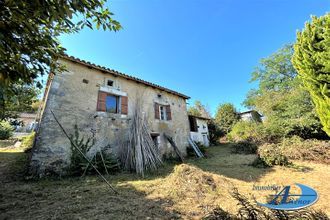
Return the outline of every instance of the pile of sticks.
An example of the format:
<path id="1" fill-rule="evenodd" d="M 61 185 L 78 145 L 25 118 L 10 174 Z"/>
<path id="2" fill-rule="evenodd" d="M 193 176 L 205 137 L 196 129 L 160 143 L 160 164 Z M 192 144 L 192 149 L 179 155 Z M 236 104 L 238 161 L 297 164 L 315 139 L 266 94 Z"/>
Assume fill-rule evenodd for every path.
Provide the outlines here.
<path id="1" fill-rule="evenodd" d="M 163 164 L 162 163 L 160 153 L 151 137 L 150 130 L 148 126 L 147 121 L 145 117 L 142 113 L 140 105 L 136 104 L 133 114 L 132 119 L 130 122 L 128 133 L 128 141 L 124 142 L 123 146 L 120 153 L 120 157 L 121 163 L 125 169 L 129 170 L 134 171 L 138 174 L 144 177 L 145 171 L 157 170 L 156 169 Z"/>

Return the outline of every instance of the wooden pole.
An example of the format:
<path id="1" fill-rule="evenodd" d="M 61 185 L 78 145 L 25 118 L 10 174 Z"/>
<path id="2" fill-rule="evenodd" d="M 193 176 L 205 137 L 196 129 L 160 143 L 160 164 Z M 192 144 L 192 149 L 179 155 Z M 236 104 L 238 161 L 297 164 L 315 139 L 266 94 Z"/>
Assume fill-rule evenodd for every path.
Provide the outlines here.
<path id="1" fill-rule="evenodd" d="M 55 120 L 65 135 L 69 140 L 70 142 L 79 152 L 89 163 L 94 169 L 98 174 L 107 184 L 115 194 L 119 194 L 118 193 L 106 179 L 93 164 L 81 150 L 80 148 L 75 145 L 63 127 L 60 123 L 52 110 L 50 110 Z"/>

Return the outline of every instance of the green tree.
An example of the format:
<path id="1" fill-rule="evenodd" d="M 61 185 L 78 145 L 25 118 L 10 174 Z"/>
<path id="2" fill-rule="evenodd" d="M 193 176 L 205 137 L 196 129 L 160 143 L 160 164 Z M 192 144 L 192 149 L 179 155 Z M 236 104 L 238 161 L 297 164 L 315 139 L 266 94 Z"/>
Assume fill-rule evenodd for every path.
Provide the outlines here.
<path id="1" fill-rule="evenodd" d="M 211 118 L 211 116 L 205 105 L 203 105 L 200 101 L 196 100 L 193 106 L 190 106 L 188 109 L 188 114 L 195 116 L 205 117 L 207 118 Z"/>
<path id="2" fill-rule="evenodd" d="M 101 27 L 105 30 L 111 30 L 116 31 L 121 28 L 120 24 L 112 18 L 112 13 L 105 6 L 105 0 L 81 1 L 82 0 L 73 1 L 55 1 L 51 0 L 37 1 L 13 0 L 6 0 L 1 2 L 0 19 L 0 55 L 1 59 L 0 72 L 0 86 L 4 87 L 21 80 L 24 82 L 32 84 L 37 77 L 46 73 L 51 69 L 59 68 L 59 65 L 55 62 L 57 57 L 64 52 L 64 48 L 60 44 L 58 37 L 60 34 L 77 32 L 86 26 L 92 29 L 94 24 L 97 29 Z"/>
<path id="3" fill-rule="evenodd" d="M 0 88 L 1 93 L 4 97 L 0 99 L 2 101 L 0 104 L 0 120 L 8 119 L 17 117 L 18 113 L 23 112 L 30 112 L 34 111 L 34 104 L 39 101 L 37 97 L 40 93 L 40 90 L 33 85 L 27 84 L 21 81 L 15 83 L 8 87 Z"/>
<path id="4" fill-rule="evenodd" d="M 303 83 L 304 87 L 309 93 L 316 107 L 316 111 L 323 126 L 323 130 L 330 136 L 330 13 L 318 18 L 314 16 L 311 22 L 305 24 L 305 29 L 297 34 L 297 40 L 294 46 L 294 54 L 292 58 L 292 62 L 298 73 Z"/>
<path id="5" fill-rule="evenodd" d="M 324 134 L 321 130 L 320 122 L 316 115 L 314 106 L 308 93 L 305 89 L 301 88 L 301 80 L 297 77 L 297 73 L 292 64 L 291 60 L 293 53 L 293 49 L 291 45 L 286 45 L 269 57 L 261 60 L 260 64 L 252 74 L 252 78 L 251 81 L 258 82 L 259 84 L 258 88 L 250 91 L 244 103 L 247 107 L 255 109 L 260 112 L 265 116 L 265 120 L 264 124 L 271 133 L 281 136 L 286 136 L 295 134 L 305 138 L 314 137 L 322 137 Z"/>
<path id="6" fill-rule="evenodd" d="M 234 125 L 239 119 L 239 117 L 238 113 L 235 108 L 233 104 L 229 103 L 223 103 L 225 104 L 220 104 L 217 109 L 215 117 L 215 122 L 224 133 L 225 134 L 229 133 Z"/>

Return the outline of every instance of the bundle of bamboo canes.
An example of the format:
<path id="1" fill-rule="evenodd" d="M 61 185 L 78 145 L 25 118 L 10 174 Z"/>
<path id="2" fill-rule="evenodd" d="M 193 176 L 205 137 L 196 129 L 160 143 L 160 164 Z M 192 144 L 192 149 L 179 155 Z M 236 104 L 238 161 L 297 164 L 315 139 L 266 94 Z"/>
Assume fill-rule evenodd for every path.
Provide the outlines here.
<path id="1" fill-rule="evenodd" d="M 146 120 L 145 116 L 142 112 L 139 104 L 136 104 L 129 127 L 128 132 L 128 141 L 125 141 L 120 152 L 120 157 L 121 163 L 125 169 L 129 170 L 134 171 L 144 177 L 145 171 L 155 170 L 162 165 L 162 162 L 159 150 L 157 148 L 150 134 L 151 133 Z"/>

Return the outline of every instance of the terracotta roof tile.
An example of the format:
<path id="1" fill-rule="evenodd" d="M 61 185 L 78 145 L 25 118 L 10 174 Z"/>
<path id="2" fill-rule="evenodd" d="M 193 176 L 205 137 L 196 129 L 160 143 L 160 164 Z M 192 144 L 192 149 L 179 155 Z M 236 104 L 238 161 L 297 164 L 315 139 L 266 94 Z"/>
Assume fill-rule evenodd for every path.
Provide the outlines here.
<path id="1" fill-rule="evenodd" d="M 144 80 L 140 79 L 136 77 L 131 76 L 109 68 L 92 63 L 88 61 L 83 60 L 72 56 L 67 55 L 63 55 L 60 57 L 69 60 L 73 62 L 79 63 L 81 64 L 104 72 L 109 73 L 113 75 L 118 76 L 144 84 L 148 86 L 162 90 L 167 92 L 181 97 L 187 99 L 191 98 L 190 97 L 183 94 L 175 91 L 158 85 Z"/>

